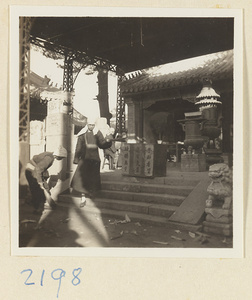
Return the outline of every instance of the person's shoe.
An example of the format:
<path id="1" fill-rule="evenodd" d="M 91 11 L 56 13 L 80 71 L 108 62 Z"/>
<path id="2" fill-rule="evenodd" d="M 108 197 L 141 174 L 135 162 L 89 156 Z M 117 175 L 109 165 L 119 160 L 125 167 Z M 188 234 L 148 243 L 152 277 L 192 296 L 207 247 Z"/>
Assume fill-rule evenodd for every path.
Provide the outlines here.
<path id="1" fill-rule="evenodd" d="M 81 199 L 80 208 L 84 207 L 86 204 L 86 200 L 85 195 L 82 195 Z"/>

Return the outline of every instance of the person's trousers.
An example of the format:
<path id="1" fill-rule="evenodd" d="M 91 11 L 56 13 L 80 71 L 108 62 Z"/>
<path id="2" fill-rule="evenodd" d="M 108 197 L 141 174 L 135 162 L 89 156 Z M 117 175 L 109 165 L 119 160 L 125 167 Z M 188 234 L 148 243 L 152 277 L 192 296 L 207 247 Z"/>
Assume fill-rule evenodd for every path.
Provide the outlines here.
<path id="1" fill-rule="evenodd" d="M 45 202 L 46 198 L 44 192 L 41 188 L 36 178 L 33 177 L 32 172 L 31 170 L 27 169 L 25 172 L 26 178 L 29 184 L 30 191 L 32 196 L 32 203 L 35 209 L 37 209 Z"/>

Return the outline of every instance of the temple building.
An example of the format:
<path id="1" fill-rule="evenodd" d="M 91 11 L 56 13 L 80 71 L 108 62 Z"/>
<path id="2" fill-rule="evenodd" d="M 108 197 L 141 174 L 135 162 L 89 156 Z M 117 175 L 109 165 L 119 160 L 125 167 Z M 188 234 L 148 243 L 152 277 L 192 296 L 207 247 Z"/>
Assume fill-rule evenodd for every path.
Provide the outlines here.
<path id="1" fill-rule="evenodd" d="M 172 144 L 179 142 L 183 142 L 185 138 L 185 133 L 180 125 L 177 121 L 184 118 L 184 113 L 198 111 L 198 107 L 195 104 L 204 84 L 204 79 L 211 80 L 213 89 L 220 95 L 221 107 L 223 117 L 221 135 L 223 152 L 232 153 L 232 147 L 233 107 L 233 50 L 229 50 L 168 64 L 146 69 L 131 75 L 122 83 L 122 93 L 128 108 L 128 116 L 130 121 L 128 123 L 128 134 L 129 140 L 137 142 L 156 143 L 160 138 L 163 143 Z M 163 117 L 163 127 L 159 129 L 157 125 L 162 122 Z"/>

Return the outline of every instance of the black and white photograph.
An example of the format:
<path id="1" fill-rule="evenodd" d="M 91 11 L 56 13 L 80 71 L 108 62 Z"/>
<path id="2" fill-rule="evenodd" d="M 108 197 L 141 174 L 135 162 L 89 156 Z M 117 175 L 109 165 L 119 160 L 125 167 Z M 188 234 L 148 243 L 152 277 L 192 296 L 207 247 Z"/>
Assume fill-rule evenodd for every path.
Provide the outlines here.
<path id="1" fill-rule="evenodd" d="M 94 9 L 73 10 L 59 7 L 49 12 L 34 8 L 26 14 L 24 9 L 13 8 L 11 12 L 10 64 L 11 108 L 11 175 L 12 253 L 19 255 L 43 255 L 47 254 L 82 255 L 102 255 L 186 257 L 241 257 L 243 246 L 243 162 L 242 89 L 243 84 L 242 67 L 242 21 L 240 10 L 210 10 L 168 9 L 164 10 Z"/>

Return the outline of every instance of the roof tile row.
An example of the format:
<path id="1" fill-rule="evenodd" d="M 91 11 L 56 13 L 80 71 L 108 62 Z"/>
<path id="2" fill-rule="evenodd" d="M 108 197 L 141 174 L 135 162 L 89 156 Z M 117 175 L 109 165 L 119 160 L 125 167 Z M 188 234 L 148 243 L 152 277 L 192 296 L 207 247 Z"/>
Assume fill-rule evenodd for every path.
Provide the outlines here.
<path id="1" fill-rule="evenodd" d="M 148 69 L 142 70 L 141 73 L 138 72 L 135 77 L 130 76 L 130 78 L 126 79 L 121 85 L 121 90 L 123 94 L 136 93 L 165 88 L 172 88 L 180 86 L 187 86 L 201 82 L 203 78 L 207 77 L 213 80 L 218 80 L 228 78 L 232 78 L 233 74 L 233 50 L 229 50 L 208 55 L 173 63 L 163 65 Z"/>

